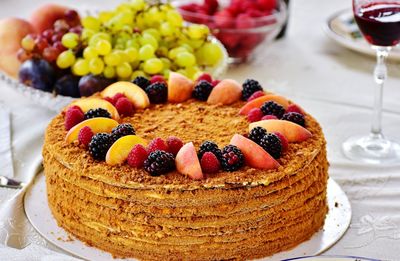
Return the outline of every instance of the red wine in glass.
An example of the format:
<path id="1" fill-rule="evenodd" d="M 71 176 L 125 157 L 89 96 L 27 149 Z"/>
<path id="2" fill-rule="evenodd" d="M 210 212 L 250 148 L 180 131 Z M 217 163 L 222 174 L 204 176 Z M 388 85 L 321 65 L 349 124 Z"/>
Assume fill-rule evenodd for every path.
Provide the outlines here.
<path id="1" fill-rule="evenodd" d="M 396 3 L 394 2 L 388 3 L 383 1 L 379 2 L 369 3 L 365 5 L 359 7 L 358 10 L 354 10 L 355 20 L 357 23 L 366 40 L 371 44 L 377 46 L 394 46 L 400 43 L 400 2 Z"/>

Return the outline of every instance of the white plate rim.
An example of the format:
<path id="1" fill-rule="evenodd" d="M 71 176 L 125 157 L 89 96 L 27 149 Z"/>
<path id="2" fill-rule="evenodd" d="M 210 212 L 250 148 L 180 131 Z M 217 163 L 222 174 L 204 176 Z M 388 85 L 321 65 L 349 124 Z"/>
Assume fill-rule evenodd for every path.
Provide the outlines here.
<path id="1" fill-rule="evenodd" d="M 323 255 L 321 256 L 308 256 L 298 257 L 282 260 L 283 261 L 288 261 L 303 260 L 307 260 L 307 259 L 311 261 L 313 260 L 317 261 L 319 259 L 333 259 L 331 258 L 339 259 L 345 261 L 353 261 L 357 260 L 362 261 L 382 261 L 379 259 L 364 257 L 357 256 L 339 255 Z"/>

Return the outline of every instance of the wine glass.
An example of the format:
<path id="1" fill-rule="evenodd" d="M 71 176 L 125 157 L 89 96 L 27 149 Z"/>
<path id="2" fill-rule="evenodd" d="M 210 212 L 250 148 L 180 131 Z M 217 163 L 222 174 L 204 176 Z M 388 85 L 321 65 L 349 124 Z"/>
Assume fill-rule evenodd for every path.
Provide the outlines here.
<path id="1" fill-rule="evenodd" d="M 386 138 L 382 133 L 381 123 L 382 113 L 382 100 L 384 83 L 387 77 L 387 70 L 385 62 L 392 47 L 400 43 L 400 0 L 353 0 L 353 11 L 356 23 L 364 37 L 376 52 L 377 56 L 377 62 L 374 72 L 374 79 L 377 85 L 375 89 L 375 97 L 373 119 L 370 134 L 363 136 L 356 136 L 348 138 L 343 144 L 343 150 L 345 155 L 349 158 L 360 162 L 380 164 L 391 164 L 400 162 L 400 145 L 397 143 Z"/>

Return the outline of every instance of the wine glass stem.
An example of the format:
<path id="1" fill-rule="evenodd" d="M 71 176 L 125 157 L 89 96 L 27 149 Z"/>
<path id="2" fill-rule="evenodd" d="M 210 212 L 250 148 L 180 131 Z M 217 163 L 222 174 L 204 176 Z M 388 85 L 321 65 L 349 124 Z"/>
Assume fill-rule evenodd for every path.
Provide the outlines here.
<path id="1" fill-rule="evenodd" d="M 379 138 L 383 137 L 381 128 L 382 114 L 383 89 L 385 81 L 387 78 L 387 69 L 385 61 L 390 51 L 391 47 L 374 46 L 377 54 L 377 63 L 374 70 L 374 79 L 377 84 L 377 86 L 375 89 L 373 123 L 372 121 L 371 132 L 372 136 Z"/>

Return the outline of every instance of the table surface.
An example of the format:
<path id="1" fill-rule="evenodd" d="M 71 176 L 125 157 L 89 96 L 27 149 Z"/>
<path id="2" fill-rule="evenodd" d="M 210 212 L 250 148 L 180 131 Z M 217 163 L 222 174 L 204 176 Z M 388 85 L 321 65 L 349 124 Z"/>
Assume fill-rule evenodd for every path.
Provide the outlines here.
<path id="1" fill-rule="evenodd" d="M 328 144 L 328 157 L 331 165 L 330 174 L 343 188 L 351 201 L 353 212 L 351 226 L 342 239 L 325 254 L 366 256 L 388 260 L 400 260 L 400 166 L 381 167 L 357 164 L 345 159 L 341 152 L 341 144 L 344 139 L 352 134 L 367 133 L 370 127 L 374 85 L 372 71 L 375 63 L 374 59 L 348 50 L 338 45 L 327 37 L 322 29 L 327 18 L 336 11 L 350 7 L 350 1 L 340 0 L 296 0 L 291 3 L 291 13 L 287 36 L 283 39 L 272 44 L 259 53 L 254 61 L 248 64 L 232 68 L 223 76 L 241 81 L 247 78 L 254 78 L 260 80 L 265 88 L 282 94 L 294 100 L 316 117 L 323 127 Z M 40 155 L 44 129 L 54 113 L 35 105 L 0 83 L 0 101 L 10 107 L 12 114 L 12 144 L 16 177 L 22 177 L 34 155 Z M 385 134 L 400 141 L 400 63 L 391 62 L 389 66 L 389 78 L 385 87 L 383 125 Z M 46 0 L 1 0 L 0 18 L 9 16 L 28 17 L 30 10 Z M 91 4 L 101 2 L 92 0 L 79 1 L 75 0 L 64 0 L 58 2 L 90 9 Z M 0 189 L 0 204 L 4 203 L 15 191 Z M 112 1 L 108 1 L 105 5 L 113 5 Z M 30 144 L 29 148 L 23 148 L 24 144 Z"/>

